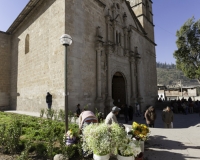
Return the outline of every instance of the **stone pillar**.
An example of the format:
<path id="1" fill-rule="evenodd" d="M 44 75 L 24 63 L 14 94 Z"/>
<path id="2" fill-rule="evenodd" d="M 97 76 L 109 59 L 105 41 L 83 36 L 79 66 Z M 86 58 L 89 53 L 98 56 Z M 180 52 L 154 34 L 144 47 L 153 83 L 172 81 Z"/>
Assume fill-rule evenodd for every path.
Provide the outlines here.
<path id="1" fill-rule="evenodd" d="M 111 67 L 111 59 L 112 53 L 112 49 L 111 47 L 113 46 L 107 46 L 107 96 L 106 103 L 105 114 L 108 114 L 113 106 L 112 91 L 112 82 Z"/>
<path id="2" fill-rule="evenodd" d="M 97 92 L 95 106 L 98 110 L 99 112 L 103 112 L 104 106 L 103 108 L 102 92 L 101 74 L 101 54 L 103 50 L 103 39 L 102 41 L 103 37 L 102 34 L 101 27 L 98 26 L 97 29 L 97 33 L 96 37 L 97 35 L 96 48 L 96 59 L 97 57 L 96 64 L 96 80 Z"/>
<path id="3" fill-rule="evenodd" d="M 129 43 L 128 47 L 129 46 L 128 50 L 129 48 L 129 51 L 133 51 L 132 48 L 132 44 L 131 46 L 132 42 L 132 30 L 130 29 L 128 33 L 129 40 L 128 45 Z"/>
<path id="4" fill-rule="evenodd" d="M 97 99 L 101 99 L 102 98 L 101 95 L 101 56 L 102 48 L 101 47 L 97 47 L 96 52 L 97 56 L 96 54 L 97 58 L 97 62 L 96 66 L 97 70 Z"/>
<path id="5" fill-rule="evenodd" d="M 140 58 L 141 58 L 139 53 L 138 52 L 137 47 L 135 47 L 135 52 L 134 50 L 135 54 L 135 68 L 136 82 L 136 95 L 138 103 L 141 105 L 142 99 L 139 86 L 141 85 L 140 82 L 140 78 L 139 73 L 140 75 L 139 70 L 139 66 Z"/>
<path id="6" fill-rule="evenodd" d="M 113 21 L 113 43 L 116 44 L 117 43 L 116 40 L 116 23 L 117 22 Z"/>
<path id="7" fill-rule="evenodd" d="M 110 62 L 111 54 L 111 49 L 109 48 L 107 56 L 107 76 L 108 90 L 108 99 L 112 99 L 112 78 L 111 75 L 112 77 L 111 72 L 111 66 Z"/>
<path id="8" fill-rule="evenodd" d="M 130 77 L 131 81 L 131 103 L 133 104 L 135 100 L 135 92 L 134 87 L 135 79 L 134 75 L 135 77 L 134 70 L 135 61 L 134 57 L 131 57 L 130 60 L 130 75 L 131 79 Z"/>
<path id="9" fill-rule="evenodd" d="M 122 30 L 124 30 L 124 54 L 126 54 L 127 46 L 127 27 L 126 27 Z"/>
<path id="10" fill-rule="evenodd" d="M 106 17 L 106 32 L 107 30 L 106 36 L 106 40 L 108 44 L 109 44 L 111 40 L 110 35 L 110 12 L 108 9 L 108 15 Z"/>

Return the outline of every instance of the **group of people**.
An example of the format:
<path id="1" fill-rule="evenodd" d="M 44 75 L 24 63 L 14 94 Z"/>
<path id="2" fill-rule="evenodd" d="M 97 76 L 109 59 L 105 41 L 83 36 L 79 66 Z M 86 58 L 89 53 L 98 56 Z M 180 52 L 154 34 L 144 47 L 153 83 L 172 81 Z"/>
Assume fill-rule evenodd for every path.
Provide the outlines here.
<path id="1" fill-rule="evenodd" d="M 200 113 L 200 103 L 197 99 L 197 101 L 193 101 L 190 96 L 188 100 L 187 100 L 183 98 L 180 101 L 180 99 L 172 101 L 171 102 L 171 107 L 173 112 L 176 113 L 182 113 L 187 115 L 188 113 L 192 113 L 190 114 L 197 112 L 195 113 Z"/>
<path id="2" fill-rule="evenodd" d="M 132 119 L 129 118 L 134 118 L 131 116 L 132 117 L 128 117 L 129 112 L 127 105 L 120 107 L 114 106 L 109 114 L 106 116 L 105 121 L 106 124 L 118 123 L 117 117 L 122 110 L 124 115 L 125 123 L 129 120 L 127 119 L 132 120 Z M 98 117 L 95 116 L 93 112 L 89 111 L 85 111 L 81 113 L 80 106 L 78 103 L 76 112 L 79 117 L 79 124 L 81 127 L 90 123 L 93 122 L 95 123 L 98 122 Z M 173 113 L 170 107 L 167 107 L 163 110 L 162 115 L 162 119 L 165 128 L 172 128 L 173 126 Z M 146 120 L 147 125 L 150 127 L 154 127 L 154 124 L 157 117 L 155 110 L 156 109 L 152 106 L 150 106 L 145 112 L 144 117 Z M 140 104 L 136 104 L 136 106 L 138 105 Z M 137 111 L 137 108 L 136 109 Z"/>
<path id="3" fill-rule="evenodd" d="M 168 105 L 167 107 L 163 109 L 162 114 L 162 120 L 164 124 L 164 128 L 173 128 L 173 113 L 170 107 Z M 152 106 L 151 106 L 146 110 L 145 115 L 146 122 L 149 127 L 154 127 L 154 124 L 157 116 L 156 115 L 155 108 Z"/>
<path id="4" fill-rule="evenodd" d="M 132 121 L 133 119 L 134 110 L 133 106 L 128 106 L 127 104 L 123 104 L 120 108 L 119 106 L 120 110 L 117 117 L 119 118 L 122 113 L 124 115 L 125 123 L 128 123 L 128 121 Z M 136 113 L 135 114 L 137 118 L 138 116 L 141 117 L 140 108 L 139 102 L 138 104 L 136 101 L 135 106 L 135 111 Z"/>
<path id="5" fill-rule="evenodd" d="M 182 100 L 174 101 L 172 104 L 172 111 L 170 107 L 167 107 L 163 110 L 162 115 L 162 119 L 164 123 L 164 127 L 167 128 L 172 128 L 173 120 L 173 112 L 177 113 L 181 112 L 187 114 L 188 112 L 193 113 L 197 107 L 200 107 L 200 102 L 198 101 L 194 102 L 190 99 L 187 101 L 183 99 Z M 110 113 L 106 116 L 105 123 L 107 124 L 118 123 L 117 118 L 118 116 L 119 118 L 119 113 L 124 115 L 125 123 L 129 123 L 127 122 L 133 120 L 133 116 L 134 110 L 132 106 L 122 105 L 120 108 L 116 106 L 113 107 Z M 97 123 L 99 118 L 95 116 L 93 112 L 90 111 L 86 111 L 82 112 L 81 113 L 80 104 L 77 105 L 76 114 L 78 118 L 79 116 L 79 126 L 88 125 L 86 124 L 92 123 L 90 122 Z M 157 116 L 156 115 L 155 109 L 152 105 L 145 111 L 144 116 L 145 120 L 146 118 L 146 122 L 149 127 L 154 127 L 154 124 Z M 48 109 L 51 109 L 52 101 L 52 95 L 48 92 L 47 91 L 46 102 L 48 106 Z M 136 111 L 136 116 L 141 116 L 140 110 L 140 106 L 137 102 L 135 105 Z"/>

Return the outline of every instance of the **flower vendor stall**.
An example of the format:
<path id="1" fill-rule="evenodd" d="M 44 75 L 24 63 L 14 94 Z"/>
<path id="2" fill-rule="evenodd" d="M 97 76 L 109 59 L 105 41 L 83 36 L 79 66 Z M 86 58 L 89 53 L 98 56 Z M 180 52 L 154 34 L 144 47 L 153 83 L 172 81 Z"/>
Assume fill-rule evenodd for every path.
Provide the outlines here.
<path id="1" fill-rule="evenodd" d="M 111 154 L 117 155 L 117 159 L 120 160 L 133 160 L 138 158 L 142 158 L 143 153 L 140 153 L 145 151 L 142 147 L 141 149 L 141 144 L 148 138 L 149 130 L 147 126 L 143 124 L 139 124 L 135 122 L 134 122 L 131 129 L 125 130 L 124 129 L 124 128 L 119 125 L 115 123 L 111 125 L 107 125 L 103 123 L 97 124 L 91 124 L 85 127 L 82 133 L 83 133 L 82 140 L 83 142 L 82 147 L 83 151 L 87 152 L 88 154 L 92 154 L 93 152 L 93 156 L 94 160 L 107 160 L 109 159 Z"/>

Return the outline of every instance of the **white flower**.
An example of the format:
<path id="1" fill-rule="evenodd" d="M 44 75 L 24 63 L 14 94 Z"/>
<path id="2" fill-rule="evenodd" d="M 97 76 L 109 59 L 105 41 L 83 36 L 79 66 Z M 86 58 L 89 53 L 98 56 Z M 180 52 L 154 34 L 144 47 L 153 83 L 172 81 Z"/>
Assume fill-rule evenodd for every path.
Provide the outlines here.
<path id="1" fill-rule="evenodd" d="M 127 133 L 127 134 L 132 130 L 128 127 L 125 128 L 127 129 L 125 129 Z"/>

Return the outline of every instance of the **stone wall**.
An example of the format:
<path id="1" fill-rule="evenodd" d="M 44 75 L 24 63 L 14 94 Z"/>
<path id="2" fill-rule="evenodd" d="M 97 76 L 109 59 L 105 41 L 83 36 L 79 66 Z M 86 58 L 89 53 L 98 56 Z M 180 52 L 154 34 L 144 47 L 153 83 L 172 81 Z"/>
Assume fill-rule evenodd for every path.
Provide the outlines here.
<path id="1" fill-rule="evenodd" d="M 9 105 L 10 89 L 10 46 L 10 35 L 9 35 L 5 33 L 0 31 L 0 107 L 10 106 Z"/>
<path id="2" fill-rule="evenodd" d="M 81 1 L 75 0 L 70 7 L 70 2 L 66 2 L 66 15 L 71 14 L 71 16 L 66 16 L 66 33 L 69 33 L 73 38 L 73 44 L 69 48 L 70 51 L 69 56 L 69 88 L 70 96 L 69 102 L 72 109 L 79 103 L 83 106 L 82 107 L 88 104 L 91 105 L 91 109 L 95 109 L 95 101 L 97 97 L 96 76 L 97 76 L 96 65 L 96 48 L 95 44 L 96 40 L 96 29 L 99 25 L 102 30 L 103 41 L 106 42 L 106 21 L 105 17 L 107 14 L 109 8 L 110 10 L 114 2 L 108 1 L 103 1 L 106 5 L 105 9 L 95 1 Z M 142 106 L 153 104 L 157 98 L 157 88 L 156 67 L 155 46 L 143 36 L 141 36 L 141 32 L 133 30 L 132 41 L 131 47 L 133 51 L 137 45 L 138 50 L 141 55 L 141 60 L 139 68 L 140 75 L 140 88 L 143 99 Z M 130 85 L 130 62 L 129 58 L 123 55 L 123 51 L 120 53 L 115 53 L 118 51 L 113 51 L 111 58 L 111 69 L 112 73 L 111 76 L 113 76 L 115 72 L 119 71 L 125 76 L 127 96 L 127 102 L 130 106 L 131 102 Z M 120 5 L 118 22 L 117 27 L 118 31 L 122 33 L 122 43 L 124 38 L 123 31 L 123 15 L 125 11 L 127 14 L 127 24 L 137 28 L 137 25 L 127 7 L 126 3 L 121 1 L 117 1 Z M 101 59 L 102 63 L 101 72 L 102 78 L 101 82 L 102 82 L 101 86 L 102 94 L 101 94 L 103 102 L 105 102 L 107 95 L 107 83 L 106 85 L 107 77 L 106 59 L 107 51 L 105 46 L 102 50 Z M 121 47 L 117 47 L 118 49 L 123 48 L 123 42 Z M 113 35 L 110 35 L 111 40 L 113 39 Z M 136 83 L 133 87 L 136 88 Z M 133 75 L 134 77 L 137 75 Z"/>
<path id="3" fill-rule="evenodd" d="M 64 47 L 60 43 L 59 39 L 61 35 L 65 33 L 64 23 L 65 11 L 65 2 L 62 0 L 49 0 L 43 2 L 40 6 L 36 6 L 35 10 L 32 11 L 26 18 L 23 22 L 15 31 L 12 36 L 12 73 L 11 82 L 12 107 L 13 109 L 29 111 L 39 111 L 43 108 L 47 108 L 46 103 L 45 97 L 47 92 L 52 93 L 53 97 L 53 103 L 52 105 L 54 109 L 58 109 L 63 108 L 64 104 L 63 98 L 64 86 Z M 29 52 L 25 55 L 25 40 L 27 35 L 29 35 Z"/>
<path id="4" fill-rule="evenodd" d="M 106 19 L 105 17 L 108 13 L 108 9 L 112 7 L 113 2 L 104 0 L 105 6 L 103 6 L 95 0 L 90 1 L 86 0 L 65 0 L 47 0 L 37 7 L 15 31 L 12 36 L 12 56 L 11 60 L 12 64 L 11 83 L 11 99 L 13 109 L 32 111 L 40 111 L 40 109 L 46 107 L 45 97 L 48 90 L 53 96 L 53 109 L 64 109 L 64 99 L 63 95 L 64 89 L 64 47 L 60 44 L 59 39 L 62 34 L 66 33 L 72 36 L 73 40 L 72 45 L 68 47 L 68 79 L 69 101 L 69 110 L 75 111 L 77 103 L 81 103 L 81 108 L 87 104 L 93 111 L 96 107 L 97 93 L 97 54 L 96 43 L 97 27 L 100 26 L 102 30 L 102 40 L 106 43 Z M 123 31 L 123 13 L 127 12 L 127 22 L 128 26 L 136 27 L 132 30 L 131 51 L 137 46 L 141 59 L 139 65 L 139 88 L 141 92 L 142 102 L 142 107 L 148 104 L 152 104 L 157 97 L 157 91 L 155 51 L 155 47 L 142 33 L 138 28 L 125 2 L 126 1 L 117 0 L 120 5 L 118 10 L 119 14 L 117 27 L 118 31 L 122 33 L 122 43 L 124 38 Z M 131 105 L 131 92 L 130 87 L 131 83 L 130 68 L 130 60 L 128 56 L 124 56 L 123 51 L 123 46 L 116 46 L 118 50 L 113 51 L 110 60 L 111 65 L 110 68 L 112 76 L 117 72 L 121 72 L 124 76 L 126 83 L 127 99 L 127 103 Z M 108 95 L 107 86 L 107 66 L 106 57 L 108 53 L 104 44 L 101 53 L 101 97 L 104 104 Z M 25 39 L 29 34 L 29 52 L 25 55 Z M 112 34 L 109 36 L 114 40 L 114 35 Z M 133 74 L 134 80 L 137 74 Z M 134 90 L 136 90 L 136 84 L 134 84 Z M 112 77 L 110 77 L 110 81 L 112 81 Z"/>

